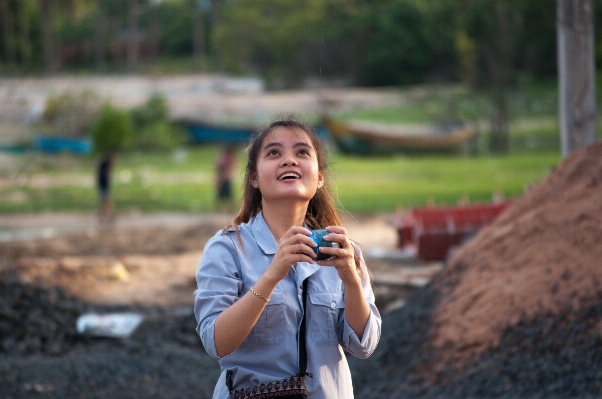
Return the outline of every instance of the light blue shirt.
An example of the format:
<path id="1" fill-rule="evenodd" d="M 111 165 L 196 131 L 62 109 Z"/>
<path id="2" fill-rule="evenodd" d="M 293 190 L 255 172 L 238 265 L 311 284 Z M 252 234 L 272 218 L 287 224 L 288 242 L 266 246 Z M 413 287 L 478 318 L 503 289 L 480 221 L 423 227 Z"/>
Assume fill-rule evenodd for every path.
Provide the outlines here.
<path id="1" fill-rule="evenodd" d="M 233 229 L 226 234 L 220 231 L 207 242 L 196 274 L 197 286 L 194 309 L 197 322 L 197 331 L 208 354 L 219 361 L 222 372 L 214 390 L 213 399 L 227 399 L 229 395 L 225 380 L 226 370 L 233 370 L 233 389 L 252 387 L 257 384 L 276 381 L 299 373 L 298 335 L 303 313 L 302 286 L 303 280 L 309 277 L 306 343 L 308 361 L 307 370 L 314 378 L 307 377 L 308 399 L 353 399 L 353 390 L 350 371 L 343 350 L 359 358 L 367 358 L 375 350 L 381 334 L 381 317 L 374 303 L 374 297 L 363 259 L 362 266 L 366 277 L 362 284 L 371 312 L 361 341 L 345 319 L 344 296 L 344 286 L 335 268 L 320 266 L 314 263 L 299 262 L 276 286 L 270 299 L 250 334 L 234 352 L 221 358 L 217 355 L 215 344 L 215 321 L 218 315 L 244 295 L 266 270 L 272 261 L 278 245 L 260 212 L 255 218 L 239 226 L 243 250 Z"/>

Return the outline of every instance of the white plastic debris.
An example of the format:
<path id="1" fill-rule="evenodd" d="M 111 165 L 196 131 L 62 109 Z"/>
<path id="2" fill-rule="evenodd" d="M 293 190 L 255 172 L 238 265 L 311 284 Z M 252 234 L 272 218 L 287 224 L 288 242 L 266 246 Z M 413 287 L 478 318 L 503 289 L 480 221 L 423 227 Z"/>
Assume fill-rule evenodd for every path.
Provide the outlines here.
<path id="1" fill-rule="evenodd" d="M 143 317 L 136 313 L 131 312 L 127 313 L 114 313 L 101 315 L 93 313 L 89 313 L 79 316 L 76 322 L 76 329 L 78 333 L 87 335 L 120 338 L 125 338 L 131 335 L 142 321 Z"/>
<path id="2" fill-rule="evenodd" d="M 129 280 L 129 273 L 125 267 L 121 262 L 116 262 L 111 266 L 110 273 L 112 278 L 122 282 L 128 282 Z"/>

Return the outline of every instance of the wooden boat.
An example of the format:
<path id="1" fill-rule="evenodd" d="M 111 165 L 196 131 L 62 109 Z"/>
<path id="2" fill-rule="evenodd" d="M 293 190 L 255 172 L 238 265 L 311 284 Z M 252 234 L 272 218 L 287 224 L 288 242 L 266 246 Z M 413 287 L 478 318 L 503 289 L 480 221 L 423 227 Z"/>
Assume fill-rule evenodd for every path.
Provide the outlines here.
<path id="1" fill-rule="evenodd" d="M 379 123 L 354 121 L 350 122 L 344 122 L 324 117 L 323 124 L 340 150 L 346 153 L 363 154 L 396 153 L 394 152 L 440 151 L 449 152 L 457 150 L 476 133 L 472 126 L 458 124 L 445 126 L 411 125 L 392 125 Z"/>

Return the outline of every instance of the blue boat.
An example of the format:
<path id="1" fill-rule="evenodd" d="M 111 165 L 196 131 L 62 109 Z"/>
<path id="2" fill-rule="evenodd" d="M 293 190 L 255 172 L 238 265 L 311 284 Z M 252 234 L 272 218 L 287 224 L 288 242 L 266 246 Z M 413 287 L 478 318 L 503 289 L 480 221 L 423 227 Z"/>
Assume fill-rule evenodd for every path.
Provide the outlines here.
<path id="1" fill-rule="evenodd" d="M 27 144 L 4 144 L 0 143 L 0 152 L 4 152 L 14 154 L 21 154 L 25 153 L 29 150 L 31 146 Z"/>
<path id="2" fill-rule="evenodd" d="M 248 144 L 252 135 L 256 130 L 252 128 L 219 126 L 207 124 L 190 123 L 185 125 L 193 141 L 200 144 L 216 143 L 239 144 Z"/>
<path id="3" fill-rule="evenodd" d="M 92 152 L 93 148 L 93 144 L 90 139 L 80 138 L 57 137 L 45 136 L 37 136 L 34 141 L 34 150 L 50 153 L 69 152 L 80 154 L 88 154 Z"/>
<path id="4" fill-rule="evenodd" d="M 232 144 L 247 145 L 254 133 L 258 132 L 261 129 L 257 127 L 233 127 L 223 126 L 201 123 L 189 123 L 183 123 L 192 139 L 194 143 L 203 144 L 213 143 L 222 144 Z M 328 133 L 326 129 L 322 126 L 316 126 L 315 130 L 320 138 L 325 139 Z"/>

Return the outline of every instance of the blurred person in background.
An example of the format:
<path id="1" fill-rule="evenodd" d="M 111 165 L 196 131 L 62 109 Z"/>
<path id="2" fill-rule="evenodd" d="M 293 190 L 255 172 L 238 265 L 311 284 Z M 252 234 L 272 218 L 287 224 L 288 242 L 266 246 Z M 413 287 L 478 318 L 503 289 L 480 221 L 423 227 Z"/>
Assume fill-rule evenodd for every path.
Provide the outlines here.
<path id="1" fill-rule="evenodd" d="M 99 192 L 100 200 L 99 206 L 97 214 L 100 222 L 111 222 L 114 220 L 115 214 L 110 193 L 111 180 L 111 176 L 115 161 L 116 156 L 114 151 L 109 151 L 104 153 L 99 162 L 97 170 L 97 183 Z"/>
<path id="2" fill-rule="evenodd" d="M 216 192 L 217 196 L 216 201 L 216 210 L 232 210 L 234 206 L 232 191 L 232 183 L 231 183 L 233 172 L 237 164 L 236 147 L 233 143 L 224 147 L 216 160 Z"/>

